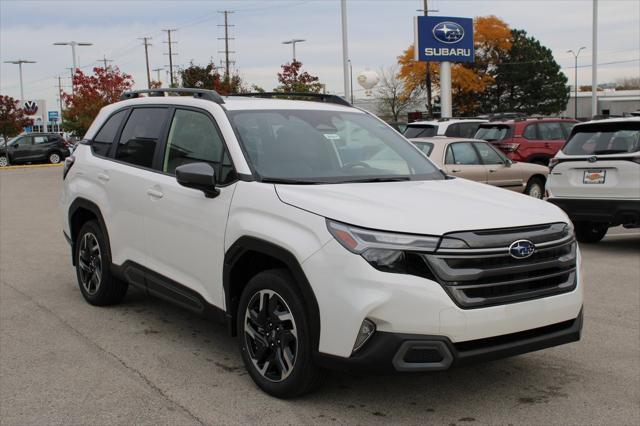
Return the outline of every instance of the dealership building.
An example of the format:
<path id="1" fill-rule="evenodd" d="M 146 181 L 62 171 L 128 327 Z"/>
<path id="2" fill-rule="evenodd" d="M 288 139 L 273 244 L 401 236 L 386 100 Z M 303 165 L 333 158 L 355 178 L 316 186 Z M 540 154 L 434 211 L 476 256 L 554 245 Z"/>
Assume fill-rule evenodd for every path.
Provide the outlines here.
<path id="1" fill-rule="evenodd" d="M 577 92 L 577 117 L 580 119 L 588 119 L 595 115 L 602 116 L 622 116 L 640 110 L 640 90 L 604 90 L 597 93 L 597 111 L 592 113 L 591 92 Z M 571 96 L 565 110 L 561 115 L 572 117 L 574 116 L 575 100 L 574 92 L 571 92 Z"/>
<path id="2" fill-rule="evenodd" d="M 33 119 L 33 125 L 25 128 L 25 132 L 29 133 L 34 132 L 52 132 L 61 133 L 60 119 L 58 110 L 48 111 L 46 107 L 46 101 L 42 99 L 26 99 L 24 100 L 19 100 L 19 107 L 23 109 L 28 118 Z"/>

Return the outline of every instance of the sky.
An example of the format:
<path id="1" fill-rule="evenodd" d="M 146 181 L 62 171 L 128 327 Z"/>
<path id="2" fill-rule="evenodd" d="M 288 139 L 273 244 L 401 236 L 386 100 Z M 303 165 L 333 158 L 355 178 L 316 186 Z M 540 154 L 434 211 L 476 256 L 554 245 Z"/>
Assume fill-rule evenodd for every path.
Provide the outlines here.
<path id="1" fill-rule="evenodd" d="M 297 57 L 309 72 L 318 76 L 330 92 L 342 94 L 342 54 L 339 0 L 285 0 L 185 1 L 171 0 L 137 1 L 112 0 L 58 1 L 0 0 L 0 93 L 19 98 L 18 66 L 3 62 L 18 59 L 34 60 L 38 63 L 23 65 L 25 99 L 45 99 L 49 110 L 57 109 L 57 75 L 69 91 L 72 56 L 70 46 L 52 46 L 54 42 L 77 41 L 94 43 L 89 47 L 78 47 L 79 67 L 88 72 L 104 55 L 123 71 L 133 76 L 136 88 L 146 88 L 144 48 L 139 37 L 151 37 L 149 56 L 151 69 L 168 66 L 166 35 L 161 29 L 175 29 L 174 65 L 185 67 L 191 62 L 203 65 L 213 59 L 218 65 L 223 57 L 223 15 L 218 11 L 231 10 L 229 17 L 233 66 L 245 81 L 269 90 L 276 86 L 280 65 L 292 59 L 291 45 L 282 45 L 283 40 L 298 38 L 307 40 L 297 45 Z M 523 29 L 550 49 L 573 85 L 573 58 L 566 50 L 585 47 L 578 60 L 578 79 L 580 85 L 590 84 L 592 52 L 592 0 L 428 0 L 432 15 L 469 17 L 496 15 L 514 28 Z M 349 55 L 353 63 L 355 97 L 364 96 L 364 90 L 356 86 L 355 75 L 366 69 L 377 70 L 394 64 L 398 55 L 413 42 L 413 16 L 421 14 L 423 0 L 347 0 Z M 599 0 L 598 49 L 598 83 L 606 83 L 620 77 L 640 77 L 640 0 Z M 166 73 L 161 71 L 162 82 L 166 82 Z"/>

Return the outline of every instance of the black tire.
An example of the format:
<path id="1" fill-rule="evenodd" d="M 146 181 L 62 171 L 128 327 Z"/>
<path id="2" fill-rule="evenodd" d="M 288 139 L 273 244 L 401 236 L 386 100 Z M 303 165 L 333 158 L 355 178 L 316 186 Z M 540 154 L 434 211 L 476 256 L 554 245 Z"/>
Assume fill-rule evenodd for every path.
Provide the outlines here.
<path id="1" fill-rule="evenodd" d="M 320 385 L 322 376 L 321 371 L 313 362 L 313 350 L 308 315 L 303 298 L 290 273 L 283 269 L 274 269 L 258 273 L 249 282 L 242 293 L 237 314 L 237 323 L 241 356 L 250 375 L 256 384 L 265 392 L 275 397 L 285 399 L 297 397 L 311 392 Z M 255 311 L 256 303 L 261 304 L 260 298 L 268 309 L 264 311 Z M 292 320 L 279 321 L 277 318 L 287 316 L 283 312 L 291 313 Z M 285 376 L 280 366 L 292 365 Z M 250 333 L 258 332 L 259 338 L 252 338 Z M 277 317 L 273 312 L 281 313 Z M 298 338 L 292 339 L 292 334 Z M 259 368 L 264 369 L 261 374 Z"/>
<path id="2" fill-rule="evenodd" d="M 63 158 L 62 154 L 56 151 L 52 151 L 54 152 L 50 152 L 47 156 L 47 159 L 50 164 L 57 164 L 61 162 Z"/>
<path id="3" fill-rule="evenodd" d="M 586 243 L 596 243 L 602 240 L 602 239 L 606 234 L 609 227 L 607 223 L 591 222 L 575 222 L 575 229 L 576 237 L 579 242 Z"/>
<path id="4" fill-rule="evenodd" d="M 3 154 L 1 155 L 0 156 L 0 167 L 4 167 L 9 166 L 9 159 L 7 155 Z"/>
<path id="5" fill-rule="evenodd" d="M 540 199 L 544 198 L 544 182 L 541 178 L 537 177 L 531 177 L 527 183 L 524 193 L 527 195 Z"/>
<path id="6" fill-rule="evenodd" d="M 77 235 L 74 254 L 76 265 L 76 273 L 79 287 L 83 296 L 88 303 L 97 306 L 104 306 L 116 304 L 122 301 L 128 289 L 128 283 L 114 277 L 111 272 L 111 257 L 105 234 L 97 222 L 92 220 L 84 223 Z"/>

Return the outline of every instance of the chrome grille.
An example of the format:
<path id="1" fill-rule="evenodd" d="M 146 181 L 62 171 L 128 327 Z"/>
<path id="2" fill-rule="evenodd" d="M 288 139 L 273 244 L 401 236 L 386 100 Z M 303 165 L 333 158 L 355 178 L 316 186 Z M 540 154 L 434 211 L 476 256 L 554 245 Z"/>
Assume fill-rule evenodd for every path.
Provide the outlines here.
<path id="1" fill-rule="evenodd" d="M 558 294 L 573 290 L 576 285 L 576 243 L 566 224 L 550 224 L 532 227 L 470 232 L 464 232 L 449 234 L 444 237 L 463 241 L 466 248 L 440 249 L 433 254 L 423 254 L 422 256 L 436 279 L 459 306 L 463 308 L 472 308 L 503 304 Z M 523 238 L 532 241 L 536 246 L 536 251 L 527 259 L 515 259 L 509 253 L 509 243 Z"/>

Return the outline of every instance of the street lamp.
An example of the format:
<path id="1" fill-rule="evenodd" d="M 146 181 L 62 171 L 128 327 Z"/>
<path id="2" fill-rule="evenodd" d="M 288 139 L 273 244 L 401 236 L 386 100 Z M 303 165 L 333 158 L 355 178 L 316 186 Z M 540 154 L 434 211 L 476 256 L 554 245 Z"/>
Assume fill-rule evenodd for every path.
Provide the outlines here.
<path id="1" fill-rule="evenodd" d="M 36 63 L 36 61 L 32 61 L 28 60 L 18 59 L 19 60 L 9 61 L 5 61 L 5 63 L 16 64 L 18 65 L 19 69 L 20 94 L 20 101 L 24 101 L 23 79 L 22 68 L 22 64 L 27 63 Z"/>
<path id="2" fill-rule="evenodd" d="M 292 45 L 293 53 L 293 61 L 296 61 L 296 52 L 295 47 L 296 43 L 298 43 L 306 41 L 307 40 L 301 39 L 290 39 L 292 40 L 283 41 L 282 44 L 290 44 Z"/>
<path id="3" fill-rule="evenodd" d="M 354 102 L 353 87 L 353 72 L 352 63 L 350 59 L 348 59 L 348 63 L 350 72 L 350 101 L 353 105 Z"/>
<path id="4" fill-rule="evenodd" d="M 53 43 L 53 45 L 64 46 L 62 45 L 67 45 L 71 46 L 72 50 L 73 62 L 73 68 L 74 74 L 77 67 L 77 61 L 76 50 L 76 46 L 92 46 L 93 44 L 94 43 L 82 42 L 71 41 L 69 42 L 59 42 Z"/>
<path id="5" fill-rule="evenodd" d="M 571 53 L 574 57 L 574 93 L 574 118 L 577 119 L 577 101 L 578 103 L 577 94 L 578 90 L 577 73 L 577 63 L 578 57 L 580 53 L 583 49 L 586 49 L 586 47 L 580 47 L 576 52 L 573 50 L 568 50 L 567 53 Z"/>

